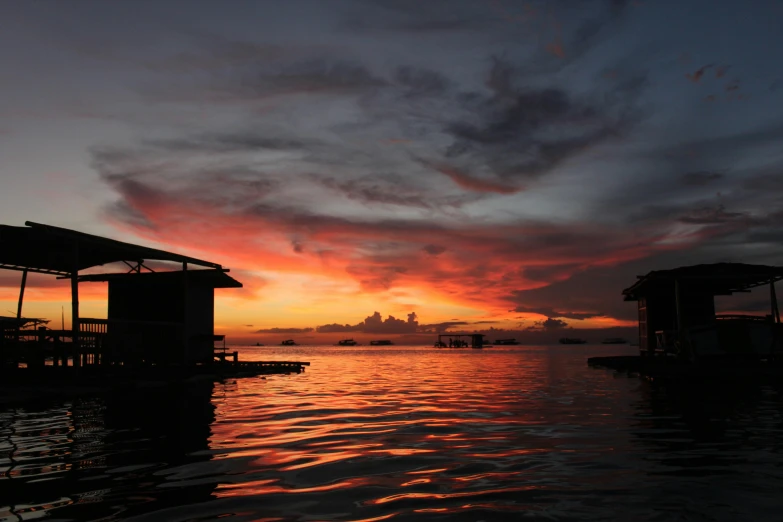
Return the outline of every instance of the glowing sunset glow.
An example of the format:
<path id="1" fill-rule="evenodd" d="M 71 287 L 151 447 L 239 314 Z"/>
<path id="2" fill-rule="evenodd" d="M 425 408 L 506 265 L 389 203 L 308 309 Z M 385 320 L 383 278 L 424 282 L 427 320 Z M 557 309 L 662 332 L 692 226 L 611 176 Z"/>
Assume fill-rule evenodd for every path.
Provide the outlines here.
<path id="1" fill-rule="evenodd" d="M 724 4 L 609 1 L 353 1 L 240 4 L 173 1 L 140 5 L 6 3 L 0 9 L 8 28 L 0 37 L 0 58 L 14 74 L 4 78 L 4 98 L 0 102 L 0 223 L 19 225 L 28 219 L 191 255 L 226 265 L 245 288 L 217 291 L 215 329 L 235 342 L 330 344 L 347 337 L 419 342 L 437 332 L 474 331 L 531 341 L 555 339 L 568 329 L 633 332 L 636 306 L 622 302 L 620 291 L 649 270 L 718 260 L 780 264 L 781 158 L 778 148 L 783 132 L 781 79 L 764 57 L 782 45 L 779 8 L 761 2 Z M 58 322 L 70 323 L 68 282 L 35 274 L 27 287 L 23 315 Z M 20 273 L 0 270 L 0 315 L 16 314 Z M 80 297 L 84 317 L 105 317 L 106 286 L 81 284 Z M 697 18 L 701 8 L 712 13 L 708 22 Z M 749 297 L 734 307 L 753 306 Z"/>

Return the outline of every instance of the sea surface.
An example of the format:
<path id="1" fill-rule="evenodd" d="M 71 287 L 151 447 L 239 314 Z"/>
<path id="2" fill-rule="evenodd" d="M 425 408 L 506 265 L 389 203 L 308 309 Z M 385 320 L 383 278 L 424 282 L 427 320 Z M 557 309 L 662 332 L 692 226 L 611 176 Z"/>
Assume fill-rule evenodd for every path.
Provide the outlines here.
<path id="1" fill-rule="evenodd" d="M 67 397 L 0 409 L 0 521 L 32 520 L 237 521 L 523 520 L 572 521 L 783 521 L 783 387 L 759 383 L 657 383 L 586 366 L 586 356 L 635 352 L 632 347 L 588 346 L 496 347 L 482 350 L 417 347 L 238 347 L 244 360 L 306 360 L 313 364 L 302 374 L 150 388 L 139 394 Z"/>

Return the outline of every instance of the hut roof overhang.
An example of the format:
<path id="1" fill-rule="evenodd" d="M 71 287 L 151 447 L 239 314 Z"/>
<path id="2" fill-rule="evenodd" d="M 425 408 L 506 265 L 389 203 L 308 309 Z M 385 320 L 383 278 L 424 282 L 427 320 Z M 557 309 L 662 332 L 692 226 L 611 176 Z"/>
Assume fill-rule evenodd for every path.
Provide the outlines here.
<path id="1" fill-rule="evenodd" d="M 0 269 L 22 270 L 64 276 L 68 276 L 81 270 L 117 262 L 130 262 L 141 263 L 147 260 L 168 261 L 221 270 L 222 265 L 174 253 L 97 236 L 63 228 L 35 223 L 27 221 L 24 227 L 0 225 Z"/>
<path id="2" fill-rule="evenodd" d="M 181 271 L 130 273 L 91 274 L 79 276 L 79 282 L 105 282 L 131 280 L 142 278 L 153 283 L 163 282 L 165 279 L 173 277 L 182 277 L 187 273 L 188 280 L 192 282 L 201 284 L 213 288 L 242 288 L 243 284 L 234 279 L 227 274 L 225 269 L 219 270 L 189 270 L 185 272 Z"/>
<path id="3" fill-rule="evenodd" d="M 635 301 L 650 294 L 671 289 L 676 281 L 686 284 L 690 290 L 715 295 L 729 295 L 783 279 L 783 267 L 737 263 L 714 263 L 689 266 L 666 270 L 652 271 L 643 276 L 638 276 L 638 281 L 628 288 L 622 291 L 625 301 Z"/>

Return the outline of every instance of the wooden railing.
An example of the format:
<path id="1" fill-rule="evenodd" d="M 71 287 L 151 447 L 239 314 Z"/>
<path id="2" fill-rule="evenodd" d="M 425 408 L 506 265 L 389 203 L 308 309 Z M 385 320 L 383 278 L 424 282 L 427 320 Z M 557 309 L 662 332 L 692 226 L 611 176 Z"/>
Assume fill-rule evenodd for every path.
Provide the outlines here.
<path id="1" fill-rule="evenodd" d="M 728 321 L 732 320 L 739 321 L 768 322 L 772 322 L 772 317 L 770 316 L 749 315 L 743 314 L 720 314 L 715 316 L 715 319 L 719 321 Z"/>

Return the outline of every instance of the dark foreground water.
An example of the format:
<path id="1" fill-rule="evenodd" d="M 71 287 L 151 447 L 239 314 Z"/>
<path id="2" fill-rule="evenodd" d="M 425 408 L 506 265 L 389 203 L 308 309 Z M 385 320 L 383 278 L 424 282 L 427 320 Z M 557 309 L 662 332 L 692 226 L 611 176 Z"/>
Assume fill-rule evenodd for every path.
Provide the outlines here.
<path id="1" fill-rule="evenodd" d="M 730 387 L 722 383 L 706 383 L 698 387 L 652 383 L 586 367 L 585 356 L 629 351 L 619 347 L 556 347 L 491 348 L 483 351 L 418 348 L 245 348 L 244 358 L 310 360 L 313 365 L 305 374 L 150 389 L 139 396 L 72 398 L 0 411 L 0 520 L 307 520 L 598 520 L 783 521 L 783 398 L 781 387 L 759 384 Z"/>

